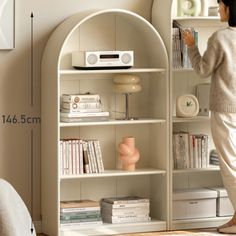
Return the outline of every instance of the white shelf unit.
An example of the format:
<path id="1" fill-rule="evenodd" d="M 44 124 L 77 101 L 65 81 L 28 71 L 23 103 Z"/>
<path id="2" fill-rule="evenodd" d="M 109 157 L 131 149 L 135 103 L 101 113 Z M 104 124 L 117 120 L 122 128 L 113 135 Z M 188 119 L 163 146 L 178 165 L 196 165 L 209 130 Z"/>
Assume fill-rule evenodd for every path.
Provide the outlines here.
<path id="1" fill-rule="evenodd" d="M 172 66 L 172 24 L 175 19 L 177 21 L 182 25 L 186 27 L 193 27 L 198 31 L 199 37 L 198 45 L 201 52 L 205 51 L 208 37 L 216 30 L 220 27 L 224 26 L 224 24 L 220 22 L 219 17 L 177 17 L 176 10 L 177 0 L 167 0 L 164 2 L 160 0 L 154 0 L 152 12 L 152 23 L 156 29 L 157 29 L 164 41 L 168 52 L 170 64 L 170 81 L 169 85 L 170 95 L 170 127 L 169 131 L 170 141 L 170 148 L 169 152 L 170 162 L 170 194 L 169 192 L 170 200 L 170 229 L 187 229 L 196 228 L 215 227 L 221 224 L 224 220 L 227 221 L 227 218 L 218 218 L 220 217 L 185 220 L 172 220 L 172 198 L 173 190 L 178 189 L 200 188 L 202 187 L 219 186 L 223 185 L 218 167 L 212 167 L 200 169 L 195 169 L 173 170 L 172 143 L 172 134 L 176 131 L 184 131 L 195 134 L 208 134 L 210 138 L 209 150 L 213 149 L 214 145 L 211 136 L 209 117 L 198 116 L 193 118 L 180 118 L 176 117 L 175 106 L 177 96 L 181 94 L 188 93 L 195 94 L 196 84 L 210 82 L 210 78 L 206 79 L 200 79 L 192 69 L 174 69 Z"/>
<path id="2" fill-rule="evenodd" d="M 168 229 L 169 209 L 168 193 L 169 175 L 169 101 L 168 58 L 166 49 L 160 35 L 148 21 L 133 12 L 119 9 L 109 9 L 91 13 L 78 13 L 63 21 L 52 33 L 45 48 L 42 61 L 42 131 L 41 135 L 42 175 L 42 231 L 50 236 L 83 235 L 108 235 L 122 233 L 153 231 L 162 231 Z M 134 195 L 150 198 L 151 210 L 150 215 L 152 220 L 149 222 L 129 224 L 105 224 L 91 228 L 76 228 L 66 231 L 61 230 L 59 216 L 60 211 L 59 204 L 61 200 L 84 199 L 100 200 L 102 197 Z M 88 174 L 60 176 L 59 140 L 63 138 L 76 138 L 85 139 L 96 139 L 100 140 L 105 172 L 100 174 Z M 109 121 L 99 122 L 88 122 L 68 123 L 60 122 L 60 96 L 64 93 L 86 93 L 84 92 L 98 93 L 101 97 L 104 109 L 109 111 L 111 115 Z M 131 69 L 93 70 L 74 70 L 71 65 L 71 53 L 75 50 L 134 50 L 134 65 Z M 132 116 L 140 118 L 136 120 L 117 120 L 125 108 L 124 95 L 114 94 L 112 90 L 113 78 L 115 74 L 132 73 L 139 75 L 141 81 L 142 91 L 130 96 L 130 112 Z M 117 151 L 117 147 L 122 137 L 133 135 L 136 140 L 136 146 L 140 152 L 141 156 L 136 166 L 136 170 L 132 172 L 121 170 Z"/>

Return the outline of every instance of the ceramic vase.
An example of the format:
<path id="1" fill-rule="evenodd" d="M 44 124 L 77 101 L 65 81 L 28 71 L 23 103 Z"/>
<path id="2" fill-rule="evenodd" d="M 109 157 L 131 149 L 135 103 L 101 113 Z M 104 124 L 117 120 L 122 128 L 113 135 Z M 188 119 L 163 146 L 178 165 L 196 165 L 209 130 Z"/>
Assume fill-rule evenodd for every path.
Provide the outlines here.
<path id="1" fill-rule="evenodd" d="M 134 171 L 135 169 L 136 162 L 139 160 L 140 156 L 139 150 L 135 147 L 135 138 L 131 136 L 127 137 L 123 137 L 122 142 L 119 144 L 118 149 L 119 153 L 119 157 L 121 161 L 122 165 L 122 169 L 128 171 Z"/>

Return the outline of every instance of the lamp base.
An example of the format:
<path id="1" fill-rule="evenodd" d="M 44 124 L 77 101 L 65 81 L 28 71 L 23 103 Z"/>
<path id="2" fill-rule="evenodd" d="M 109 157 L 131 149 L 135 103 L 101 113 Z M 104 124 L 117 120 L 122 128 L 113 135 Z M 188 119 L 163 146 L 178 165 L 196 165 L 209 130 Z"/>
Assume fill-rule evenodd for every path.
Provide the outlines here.
<path id="1" fill-rule="evenodd" d="M 126 93 L 124 94 L 125 96 L 125 109 L 126 107 L 125 113 L 125 117 L 123 118 L 118 118 L 115 120 L 137 120 L 140 118 L 134 117 L 130 117 L 129 112 L 129 95 L 130 97 L 131 93 Z"/>

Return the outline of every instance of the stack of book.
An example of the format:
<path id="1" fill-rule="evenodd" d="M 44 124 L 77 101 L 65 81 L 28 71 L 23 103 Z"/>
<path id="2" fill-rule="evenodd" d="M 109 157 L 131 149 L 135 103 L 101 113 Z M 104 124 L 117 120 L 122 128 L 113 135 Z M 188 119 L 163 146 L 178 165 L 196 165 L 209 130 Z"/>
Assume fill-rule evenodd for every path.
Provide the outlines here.
<path id="1" fill-rule="evenodd" d="M 74 175 L 86 173 L 100 173 L 104 172 L 104 167 L 102 158 L 102 154 L 99 140 L 92 140 L 70 139 L 61 139 L 60 142 L 60 160 L 61 166 L 60 164 L 61 175 Z"/>
<path id="2" fill-rule="evenodd" d="M 208 144 L 208 135 L 204 134 L 200 134 L 194 135 L 195 134 L 190 134 L 187 132 L 179 132 L 173 134 L 173 153 L 174 169 L 198 168 L 205 168 L 209 166 Z"/>
<path id="3" fill-rule="evenodd" d="M 172 33 L 173 31 L 172 42 L 172 47 L 173 59 L 172 64 L 174 69 L 184 68 L 187 69 L 192 68 L 192 66 L 190 60 L 188 56 L 187 46 L 183 41 L 183 32 L 187 29 L 194 35 L 196 47 L 198 44 L 198 32 L 193 28 L 192 27 L 188 28 L 184 27 L 178 22 L 174 20 L 173 22 L 173 26 Z"/>
<path id="4" fill-rule="evenodd" d="M 109 116 L 109 112 L 107 111 L 103 111 L 100 96 L 97 94 L 62 94 L 61 99 L 61 105 L 60 120 L 63 122 L 73 122 L 94 121 L 101 121 L 108 120 Z"/>
<path id="5" fill-rule="evenodd" d="M 101 204 L 101 210 L 102 218 L 103 222 L 110 223 L 125 223 L 146 222 L 151 220 L 151 219 L 149 215 L 150 213 L 150 203 L 149 199 L 135 196 L 127 196 L 129 197 L 124 197 L 106 198 L 102 199 Z"/>
<path id="6" fill-rule="evenodd" d="M 85 227 L 89 226 L 93 226 L 102 224 L 100 207 L 99 202 L 91 200 L 76 200 L 72 201 L 61 201 L 60 204 L 60 219 L 61 229 L 79 228 L 85 226 Z"/>

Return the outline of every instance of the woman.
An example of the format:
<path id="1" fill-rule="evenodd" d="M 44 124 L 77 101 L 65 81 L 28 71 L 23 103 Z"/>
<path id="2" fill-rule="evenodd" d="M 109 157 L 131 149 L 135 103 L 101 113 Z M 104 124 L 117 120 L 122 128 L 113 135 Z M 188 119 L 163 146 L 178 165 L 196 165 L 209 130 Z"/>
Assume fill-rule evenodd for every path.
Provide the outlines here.
<path id="1" fill-rule="evenodd" d="M 207 48 L 202 57 L 198 49 L 195 45 L 194 38 L 190 31 L 186 30 L 183 35 L 184 42 L 188 47 L 188 53 L 193 67 L 197 74 L 202 77 L 206 77 L 211 76 L 211 86 L 209 104 L 210 102 L 211 118 L 211 128 L 213 140 L 217 151 L 219 155 L 220 168 L 223 182 L 235 211 L 236 211 L 236 0 L 218 0 L 220 18 L 222 22 L 228 22 L 228 27 L 219 30 L 212 34 L 208 41 Z M 232 234 L 236 234 L 236 212 L 229 222 L 219 227 L 218 231 L 222 233 Z"/>

